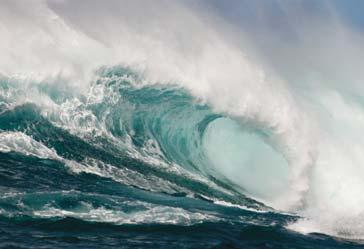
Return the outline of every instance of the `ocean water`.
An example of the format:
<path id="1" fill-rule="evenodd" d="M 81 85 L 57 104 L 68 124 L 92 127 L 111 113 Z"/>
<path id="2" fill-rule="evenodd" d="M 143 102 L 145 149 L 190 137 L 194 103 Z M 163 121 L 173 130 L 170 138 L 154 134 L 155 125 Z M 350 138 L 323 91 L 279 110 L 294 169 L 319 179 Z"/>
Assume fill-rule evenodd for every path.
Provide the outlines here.
<path id="1" fill-rule="evenodd" d="M 5 1 L 0 3 L 0 156 L 0 248 L 364 248 L 363 156 L 364 140 L 361 136 L 364 123 L 363 90 L 360 83 L 363 78 L 360 68 L 361 35 L 338 23 L 338 19 L 309 22 L 311 16 L 302 11 L 303 24 L 294 24 L 297 32 L 295 39 L 277 42 L 271 32 L 263 29 L 271 42 L 267 45 L 259 43 L 260 31 L 247 29 L 241 32 L 243 39 L 230 34 L 238 32 L 208 3 L 160 1 L 156 2 L 130 1 L 90 1 L 30 1 L 32 9 L 20 1 Z M 345 61 L 329 61 L 332 54 L 349 60 L 357 66 L 345 67 Z M 245 6 L 256 11 L 271 5 L 244 2 Z M 314 48 L 308 36 L 326 41 L 326 46 Z M 287 4 L 288 13 L 296 11 L 303 2 L 296 5 Z M 347 48 L 347 53 L 341 55 L 340 48 Z M 320 12 L 317 17 L 328 17 Z"/>
<path id="2" fill-rule="evenodd" d="M 99 248 L 117 247 L 190 248 L 296 248 L 361 248 L 356 243 L 319 233 L 301 234 L 288 227 L 301 219 L 299 214 L 278 211 L 245 195 L 243 189 L 220 172 L 210 168 L 209 152 L 219 157 L 217 149 L 227 156 L 237 148 L 226 143 L 237 143 L 239 148 L 244 148 L 244 143 L 253 150 L 264 151 L 279 163 L 281 158 L 275 159 L 274 151 L 266 148 L 264 144 L 257 141 L 267 135 L 250 127 L 242 130 L 236 130 L 234 121 L 227 116 L 213 112 L 209 106 L 198 102 L 182 89 L 163 86 L 138 86 L 138 76 L 126 68 L 116 67 L 99 70 L 97 79 L 91 86 L 86 96 L 78 96 L 61 89 L 35 84 L 22 89 L 23 84 L 2 78 L 1 89 L 5 96 L 0 116 L 1 166 L 1 248 L 38 248 L 42 247 Z M 46 109 L 27 102 L 11 107 L 11 101 L 28 95 L 32 92 L 45 96 L 54 104 Z M 244 162 L 246 155 L 238 154 L 238 160 Z M 236 141 L 228 139 L 234 131 Z M 217 146 L 210 152 L 208 146 Z M 258 166 L 263 162 L 252 160 Z M 227 167 L 236 162 L 227 161 Z M 217 139 L 211 136 L 221 133 Z"/>

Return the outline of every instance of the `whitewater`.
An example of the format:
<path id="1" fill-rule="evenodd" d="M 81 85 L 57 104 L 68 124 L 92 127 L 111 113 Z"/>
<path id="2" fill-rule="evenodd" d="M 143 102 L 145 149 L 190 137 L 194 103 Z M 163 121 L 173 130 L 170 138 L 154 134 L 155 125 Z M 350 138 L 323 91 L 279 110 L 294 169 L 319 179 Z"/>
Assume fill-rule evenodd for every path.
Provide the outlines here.
<path id="1" fill-rule="evenodd" d="M 222 14 L 218 3 L 206 1 L 77 1 L 63 0 L 15 1 L 3 0 L 0 4 L 0 248 L 108 248 L 112 247 L 193 248 L 361 248 L 364 238 L 364 139 L 361 135 L 364 127 L 363 50 L 363 34 L 348 24 L 331 3 L 273 1 L 272 5 L 280 11 L 278 17 L 269 12 L 272 6 L 263 2 L 242 1 L 242 15 L 252 15 L 238 25 Z"/>

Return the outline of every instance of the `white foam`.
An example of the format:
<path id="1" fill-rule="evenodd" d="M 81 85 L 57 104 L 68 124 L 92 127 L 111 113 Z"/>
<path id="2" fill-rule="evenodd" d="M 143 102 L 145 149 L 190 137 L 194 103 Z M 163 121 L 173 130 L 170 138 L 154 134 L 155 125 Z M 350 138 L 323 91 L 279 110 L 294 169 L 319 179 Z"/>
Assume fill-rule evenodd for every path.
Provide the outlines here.
<path id="1" fill-rule="evenodd" d="M 221 200 L 214 200 L 214 204 L 220 205 L 228 207 L 232 207 L 237 208 L 248 211 L 259 213 L 263 213 L 270 212 L 266 210 L 262 210 L 248 207 L 243 205 L 235 204 Z"/>
<path id="2" fill-rule="evenodd" d="M 50 149 L 41 143 L 36 141 L 32 138 L 24 133 L 18 132 L 0 132 L 0 151 L 6 153 L 12 151 L 31 156 L 33 156 L 45 159 L 54 159 L 58 160 L 59 158 L 54 149 Z"/>
<path id="3" fill-rule="evenodd" d="M 192 212 L 179 208 L 163 206 L 153 206 L 146 209 L 146 210 L 127 213 L 120 211 L 107 209 L 102 207 L 93 209 L 93 208 L 87 210 L 73 211 L 63 210 L 55 208 L 51 208 L 44 210 L 32 212 L 35 216 L 48 218 L 51 217 L 70 217 L 77 218 L 89 221 L 111 223 L 120 225 L 125 224 L 164 224 L 187 225 L 191 225 L 205 221 L 216 221 L 219 219 L 211 215 L 196 212 Z"/>
<path id="4" fill-rule="evenodd" d="M 113 179 L 114 181 L 123 183 L 124 184 L 139 187 L 148 190 L 156 192 L 177 193 L 175 192 L 191 193 L 190 191 L 171 182 L 167 180 L 151 175 L 144 175 L 142 174 L 124 167 L 120 168 L 114 166 L 94 159 L 87 158 L 82 164 L 77 164 L 71 167 L 72 170 L 77 173 L 84 172 L 93 174 Z"/>

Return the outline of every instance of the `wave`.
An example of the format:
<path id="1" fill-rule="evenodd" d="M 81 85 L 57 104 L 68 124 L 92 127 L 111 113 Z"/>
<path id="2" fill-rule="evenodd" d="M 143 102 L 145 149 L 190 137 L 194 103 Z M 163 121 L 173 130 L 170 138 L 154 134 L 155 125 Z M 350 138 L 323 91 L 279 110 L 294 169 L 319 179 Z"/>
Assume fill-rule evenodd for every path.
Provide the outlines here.
<path id="1" fill-rule="evenodd" d="M 146 189 L 155 189 L 166 192 L 191 194 L 195 193 L 182 186 L 196 183 L 195 190 L 202 191 L 207 186 L 226 195 L 233 195 L 234 189 L 228 188 L 221 182 L 213 177 L 213 172 L 209 170 L 203 150 L 202 140 L 206 127 L 213 121 L 223 116 L 214 113 L 205 105 L 198 104 L 194 99 L 183 90 L 166 87 L 146 86 L 141 88 L 131 85 L 132 80 L 127 69 L 119 68 L 105 71 L 91 88 L 87 96 L 69 96 L 63 99 L 65 93 L 57 92 L 57 96 L 48 95 L 50 89 L 37 85 L 23 89 L 17 89 L 18 96 L 12 96 L 8 99 L 15 99 L 23 94 L 35 91 L 36 100 L 40 94 L 48 97 L 48 105 L 42 106 L 28 103 L 6 110 L 2 110 L 1 118 L 4 122 L 0 129 L 5 130 L 17 130 L 1 132 L 2 143 L 1 152 L 16 152 L 36 157 L 60 161 L 65 164 L 75 172 L 87 172 L 111 178 L 124 183 L 129 182 Z M 3 90 L 11 92 L 13 84 L 6 84 Z M 148 185 L 151 181 L 155 181 L 155 186 Z M 139 161 L 138 165 L 134 166 L 132 161 Z M 144 163 L 147 167 L 141 168 L 140 163 Z M 118 72 L 119 76 L 115 77 L 114 72 Z M 99 97 L 96 101 L 93 96 Z"/>
<path id="2" fill-rule="evenodd" d="M 333 46 L 314 48 L 307 37 L 317 37 L 330 41 L 333 36 L 327 23 L 317 19 L 317 25 L 309 24 L 297 27 L 297 39 L 301 42 L 278 45 L 274 38 L 266 45 L 259 43 L 260 31 L 244 30 L 243 39 L 233 36 L 234 27 L 201 11 L 201 6 L 165 2 L 146 4 L 151 10 L 145 17 L 146 23 L 138 18 L 142 13 L 136 2 L 102 4 L 92 1 L 88 6 L 67 1 L 41 1 L 33 3 L 33 10 L 15 2 L 6 2 L 0 11 L 1 33 L 0 51 L 4 51 L 0 64 L 0 147 L 4 197 L 0 202 L 0 215 L 39 217 L 68 217 L 121 224 L 139 223 L 194 224 L 208 220 L 216 222 L 226 219 L 219 212 L 218 205 L 261 214 L 274 212 L 285 221 L 284 226 L 300 232 L 321 232 L 343 237 L 362 238 L 362 222 L 356 222 L 363 216 L 362 179 L 362 152 L 364 141 L 360 137 L 364 118 L 360 80 L 361 73 L 338 62 L 326 62 L 325 54 L 342 55 L 338 52 L 352 43 L 352 48 L 345 56 L 353 65 L 362 65 L 355 52 L 360 49 L 361 36 L 341 25 L 342 35 Z M 130 214 L 117 206 L 123 204 L 112 192 L 132 196 L 132 203 L 143 203 Z M 99 23 L 93 22 L 94 14 L 103 17 Z M 97 193 L 96 201 L 84 192 Z M 56 192 L 44 194 L 47 185 Z M 27 182 L 37 182 L 27 191 Z M 160 15 L 161 7 L 170 10 Z M 306 65 L 309 61 L 317 61 L 314 66 Z M 267 58 L 256 51 L 265 51 Z M 300 50 L 312 55 L 312 59 Z M 102 182 L 104 189 L 97 182 Z"/>

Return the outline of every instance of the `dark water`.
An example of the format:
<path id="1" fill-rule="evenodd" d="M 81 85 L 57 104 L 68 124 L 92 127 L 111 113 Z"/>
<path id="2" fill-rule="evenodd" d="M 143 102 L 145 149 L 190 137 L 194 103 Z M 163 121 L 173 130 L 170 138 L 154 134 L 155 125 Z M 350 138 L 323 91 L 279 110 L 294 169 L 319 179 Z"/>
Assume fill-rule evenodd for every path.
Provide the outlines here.
<path id="1" fill-rule="evenodd" d="M 98 78 L 84 94 L 74 92 L 64 84 L 32 83 L 25 84 L 5 78 L 1 79 L 0 88 L 0 203 L 0 248 L 363 248 L 359 241 L 351 242 L 321 234 L 304 235 L 287 229 L 287 225 L 296 221 L 299 217 L 278 212 L 244 195 L 244 190 L 234 184 L 212 169 L 203 149 L 204 133 L 207 127 L 217 119 L 230 119 L 214 112 L 206 105 L 194 99 L 185 91 L 175 87 L 143 86 L 138 75 L 125 68 L 99 69 Z"/>

